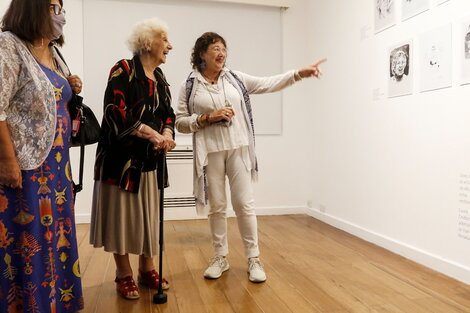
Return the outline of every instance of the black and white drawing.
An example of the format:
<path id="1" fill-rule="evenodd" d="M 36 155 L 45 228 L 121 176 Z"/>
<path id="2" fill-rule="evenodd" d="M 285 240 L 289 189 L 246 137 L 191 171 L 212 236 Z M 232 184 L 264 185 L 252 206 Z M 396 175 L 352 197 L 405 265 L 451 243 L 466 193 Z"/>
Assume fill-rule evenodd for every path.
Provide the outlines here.
<path id="1" fill-rule="evenodd" d="M 408 19 L 429 9 L 430 7 L 430 0 L 402 0 L 402 20 L 404 20 Z"/>
<path id="2" fill-rule="evenodd" d="M 412 48 L 412 43 L 410 39 L 409 41 L 401 43 L 390 48 L 389 53 L 389 71 L 388 69 L 389 77 L 389 97 L 407 95 L 412 93 L 413 83 L 413 75 L 411 58 Z"/>
<path id="3" fill-rule="evenodd" d="M 375 12 L 375 33 L 379 32 L 395 24 L 396 7 L 395 0 L 374 0 L 375 6 L 374 10 Z"/>
<path id="4" fill-rule="evenodd" d="M 461 30 L 461 34 L 460 36 L 462 45 L 460 45 L 462 53 L 461 54 L 461 84 L 470 84 L 470 17 L 462 22 Z"/>
<path id="5" fill-rule="evenodd" d="M 425 91 L 438 89 L 452 86 L 452 26 L 450 24 L 434 30 L 424 33 L 419 36 L 419 41 L 420 77 L 420 91 Z"/>

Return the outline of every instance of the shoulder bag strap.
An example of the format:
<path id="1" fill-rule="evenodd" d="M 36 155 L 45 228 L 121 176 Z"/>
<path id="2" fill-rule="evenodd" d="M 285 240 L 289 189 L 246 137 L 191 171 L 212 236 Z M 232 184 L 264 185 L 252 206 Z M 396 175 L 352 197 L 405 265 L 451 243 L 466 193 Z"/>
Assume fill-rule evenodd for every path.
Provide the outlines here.
<path id="1" fill-rule="evenodd" d="M 85 153 L 84 136 L 83 130 L 80 134 L 80 154 L 79 177 L 79 183 L 77 184 L 73 183 L 73 189 L 75 195 L 83 189 L 83 182 L 84 160 Z M 55 58 L 59 65 L 62 71 L 66 75 L 70 77 L 71 73 L 67 64 L 63 56 L 57 47 L 53 45 L 53 49 L 58 57 L 59 58 Z M 80 117 L 80 128 L 84 127 L 85 119 L 83 113 L 81 104 L 83 99 L 79 96 L 73 93 L 72 97 L 77 103 L 77 109 L 81 110 Z"/>

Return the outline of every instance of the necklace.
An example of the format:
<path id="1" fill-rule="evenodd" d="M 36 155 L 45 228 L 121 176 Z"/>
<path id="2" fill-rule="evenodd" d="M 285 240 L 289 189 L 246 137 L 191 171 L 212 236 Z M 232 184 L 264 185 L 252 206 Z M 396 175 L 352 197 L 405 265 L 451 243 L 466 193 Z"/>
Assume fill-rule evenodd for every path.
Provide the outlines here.
<path id="1" fill-rule="evenodd" d="M 220 74 L 216 75 L 216 79 L 215 80 L 211 79 L 205 75 L 201 73 L 202 75 L 206 80 L 207 81 L 212 84 L 214 84 L 212 85 L 216 84 L 217 79 L 219 75 Z"/>
<path id="2" fill-rule="evenodd" d="M 224 103 L 225 107 L 233 107 L 227 99 L 226 96 L 224 78 L 222 75 L 222 83 L 224 95 Z M 205 83 L 202 84 L 205 86 L 205 87 L 210 96 L 212 103 L 215 109 L 217 109 L 218 108 L 212 95 L 209 89 Z M 231 126 L 232 122 L 232 120 L 227 121 L 223 120 L 220 121 L 215 123 L 228 127 Z"/>
<path id="3" fill-rule="evenodd" d="M 27 44 L 28 49 L 38 64 L 40 64 L 54 71 L 56 71 L 56 65 L 54 60 L 52 51 L 50 47 L 46 48 L 48 49 L 48 55 L 47 57 L 41 56 L 37 54 L 36 49 L 41 48 L 39 47 L 35 47 L 30 43 Z"/>
<path id="4" fill-rule="evenodd" d="M 228 100 L 227 101 L 225 89 L 225 85 L 223 77 L 222 78 L 222 82 L 224 97 L 224 106 L 226 107 L 230 107 L 232 106 Z M 205 87 L 210 96 L 212 102 L 215 109 L 219 108 L 218 107 L 216 104 L 211 92 L 207 86 L 206 84 L 203 84 Z"/>

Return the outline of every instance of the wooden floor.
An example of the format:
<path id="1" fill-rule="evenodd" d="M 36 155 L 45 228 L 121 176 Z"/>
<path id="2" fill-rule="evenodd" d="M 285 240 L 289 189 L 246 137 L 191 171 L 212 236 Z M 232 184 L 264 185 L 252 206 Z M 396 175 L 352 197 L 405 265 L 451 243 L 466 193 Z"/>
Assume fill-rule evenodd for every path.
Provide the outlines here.
<path id="1" fill-rule="evenodd" d="M 470 312 L 470 286 L 458 282 L 332 227 L 306 215 L 288 215 L 284 216 L 262 216 L 258 218 L 261 255 L 268 278 L 264 284 L 249 283 L 246 271 L 247 267 L 235 218 L 229 219 L 230 270 L 217 280 L 205 280 L 202 276 L 212 252 L 207 220 L 177 221 L 165 221 L 164 276 L 170 281 L 171 287 L 167 292 L 168 300 L 166 304 L 152 304 L 154 292 L 141 288 L 141 298 L 136 301 L 125 300 L 116 295 L 114 281 L 115 265 L 111 254 L 91 247 L 88 243 L 89 224 L 78 225 L 78 238 L 85 302 L 85 312 L 122 312 L 127 313 L 166 312 L 197 313 L 201 312 L 282 313 L 294 312 L 303 313 L 387 312 L 436 313 Z M 136 269 L 137 258 L 132 256 L 133 265 Z"/>

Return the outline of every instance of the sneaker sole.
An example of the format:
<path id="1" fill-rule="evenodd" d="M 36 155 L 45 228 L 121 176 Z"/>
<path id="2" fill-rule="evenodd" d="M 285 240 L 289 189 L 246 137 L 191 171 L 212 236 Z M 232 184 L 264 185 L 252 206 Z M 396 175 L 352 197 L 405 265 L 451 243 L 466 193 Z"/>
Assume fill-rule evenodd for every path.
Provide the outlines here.
<path id="1" fill-rule="evenodd" d="M 266 277 L 264 280 L 258 280 L 249 278 L 249 281 L 253 283 L 262 283 L 266 281 Z"/>

